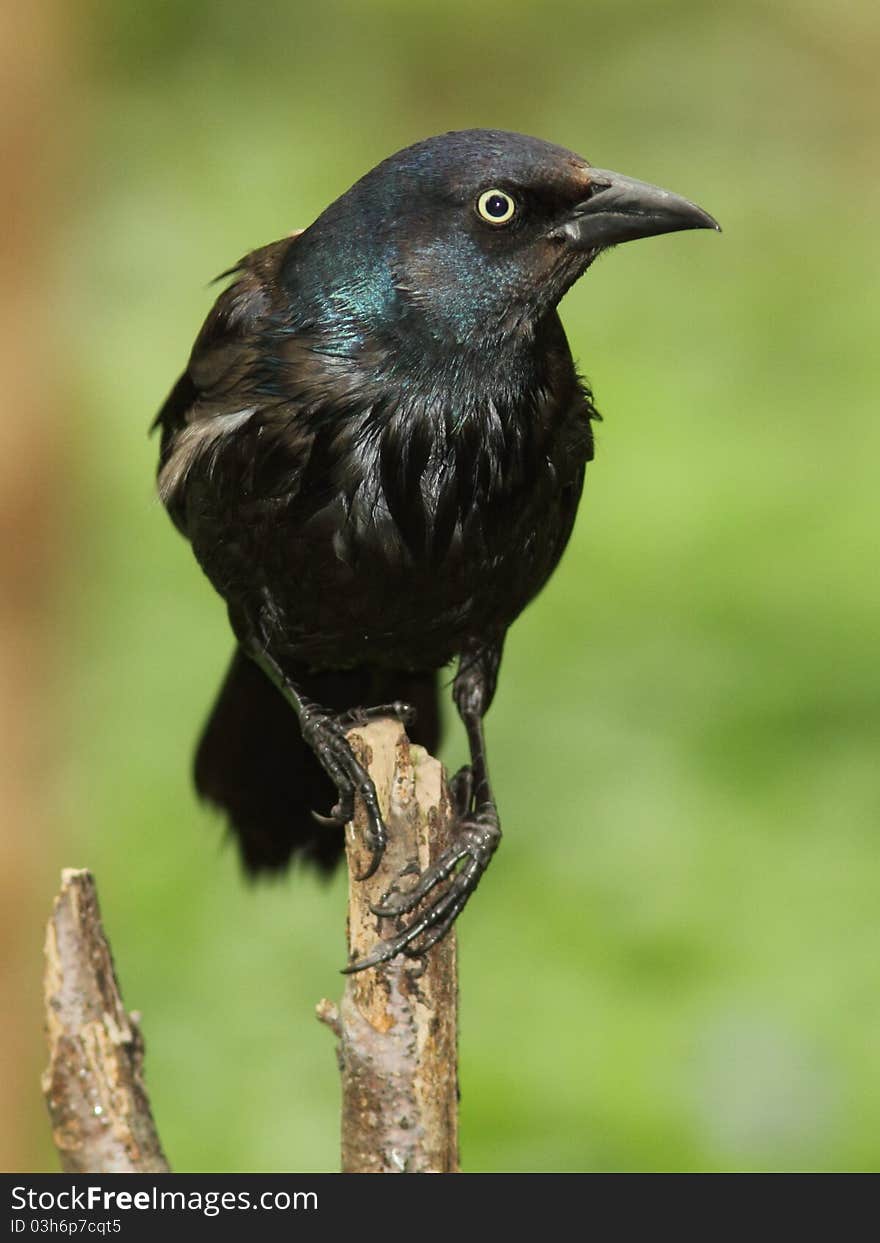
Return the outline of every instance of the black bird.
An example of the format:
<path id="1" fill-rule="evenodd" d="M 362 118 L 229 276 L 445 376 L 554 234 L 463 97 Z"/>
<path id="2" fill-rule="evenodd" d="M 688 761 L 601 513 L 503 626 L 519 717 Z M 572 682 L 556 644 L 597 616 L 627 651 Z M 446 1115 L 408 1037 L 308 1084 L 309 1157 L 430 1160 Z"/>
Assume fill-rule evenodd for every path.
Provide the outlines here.
<path id="1" fill-rule="evenodd" d="M 390 157 L 362 178 L 304 231 L 256 250 L 238 263 L 195 342 L 190 361 L 160 412 L 159 495 L 227 606 L 238 646 L 195 756 L 198 792 L 227 813 L 248 871 L 280 869 L 296 854 L 328 870 L 341 854 L 343 826 L 359 793 L 368 811 L 373 874 L 387 837 L 371 782 L 346 742 L 345 728 L 362 715 L 392 713 L 411 720 L 413 738 L 433 751 L 438 742 L 438 669 L 459 658 L 452 694 L 468 735 L 471 763 L 454 781 L 460 816 L 455 845 L 405 892 L 391 891 L 377 913 L 401 916 L 402 930 L 348 970 L 358 970 L 402 953 L 418 957 L 444 935 L 476 887 L 501 837 L 487 766 L 482 719 L 492 702 L 506 630 L 551 575 L 568 541 L 593 445 L 591 392 L 577 374 L 556 307 L 601 251 L 620 242 L 685 229 L 719 227 L 705 211 L 668 191 L 592 166 L 568 150 L 514 133 L 472 130 L 427 139 Z M 332 803 L 331 826 L 312 813 Z"/>

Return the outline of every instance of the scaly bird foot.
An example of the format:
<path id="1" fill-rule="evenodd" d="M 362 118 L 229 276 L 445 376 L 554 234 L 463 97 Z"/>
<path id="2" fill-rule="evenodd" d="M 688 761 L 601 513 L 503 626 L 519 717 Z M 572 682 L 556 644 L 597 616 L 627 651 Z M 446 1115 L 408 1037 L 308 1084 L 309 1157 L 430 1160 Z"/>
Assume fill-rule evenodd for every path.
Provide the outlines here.
<path id="1" fill-rule="evenodd" d="M 347 725 L 334 716 L 321 714 L 312 716 L 303 727 L 303 735 L 337 789 L 339 800 L 327 817 L 312 812 L 313 817 L 320 823 L 335 826 L 345 825 L 354 818 L 355 796 L 359 795 L 365 807 L 367 822 L 367 843 L 372 855 L 366 871 L 355 879 L 365 880 L 374 874 L 380 864 L 387 842 L 387 830 L 380 811 L 374 784 L 366 770 L 357 759 L 346 736 Z"/>
<path id="2" fill-rule="evenodd" d="M 395 887 L 370 909 L 379 917 L 394 918 L 415 912 L 430 895 L 435 895 L 396 935 L 378 943 L 367 956 L 344 969 L 344 973 L 350 974 L 387 961 L 401 953 L 410 958 L 420 958 L 448 932 L 482 877 L 501 837 L 497 812 L 493 804 L 487 803 L 460 821 L 454 842 L 435 862 L 420 875 L 414 885 L 402 891 Z M 441 885 L 440 893 L 433 894 Z"/>
<path id="3" fill-rule="evenodd" d="M 390 718 L 398 721 L 405 726 L 411 725 L 416 717 L 416 710 L 412 705 L 402 701 L 395 701 L 390 703 L 363 708 L 354 708 L 336 715 L 335 719 L 342 729 L 347 731 L 358 726 L 364 726 L 372 721 L 384 718 Z"/>

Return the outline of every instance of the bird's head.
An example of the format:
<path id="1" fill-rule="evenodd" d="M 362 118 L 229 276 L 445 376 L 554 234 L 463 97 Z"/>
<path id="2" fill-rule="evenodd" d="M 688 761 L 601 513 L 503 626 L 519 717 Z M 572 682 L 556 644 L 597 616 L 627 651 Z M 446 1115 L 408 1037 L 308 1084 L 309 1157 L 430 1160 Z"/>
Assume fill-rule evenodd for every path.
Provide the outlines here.
<path id="1" fill-rule="evenodd" d="M 474 129 L 428 138 L 386 159 L 331 205 L 292 247 L 287 274 L 293 296 L 318 297 L 329 317 L 392 332 L 397 325 L 408 341 L 436 342 L 445 349 L 528 336 L 602 251 L 621 242 L 686 229 L 719 227 L 705 211 L 676 194 L 591 165 L 586 160 L 556 145 L 515 133 Z"/>

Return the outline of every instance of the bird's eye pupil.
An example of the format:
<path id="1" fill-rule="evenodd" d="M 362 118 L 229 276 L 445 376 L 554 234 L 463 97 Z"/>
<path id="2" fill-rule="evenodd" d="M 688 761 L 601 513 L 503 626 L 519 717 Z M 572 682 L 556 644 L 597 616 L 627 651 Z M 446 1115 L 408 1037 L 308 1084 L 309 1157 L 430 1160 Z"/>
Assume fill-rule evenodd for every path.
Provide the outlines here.
<path id="1" fill-rule="evenodd" d="M 514 216 L 516 205 L 512 197 L 504 191 L 494 188 L 486 191 L 481 194 L 477 203 L 477 210 L 480 216 L 486 221 L 493 224 L 505 224 Z"/>

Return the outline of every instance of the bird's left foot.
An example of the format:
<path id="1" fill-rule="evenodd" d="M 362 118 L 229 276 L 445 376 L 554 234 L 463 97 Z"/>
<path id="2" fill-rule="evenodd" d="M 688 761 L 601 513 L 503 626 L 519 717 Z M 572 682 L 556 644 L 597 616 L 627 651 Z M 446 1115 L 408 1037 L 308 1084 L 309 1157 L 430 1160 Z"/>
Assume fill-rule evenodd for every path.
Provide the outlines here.
<path id="1" fill-rule="evenodd" d="M 454 842 L 435 862 L 420 875 L 414 885 L 403 891 L 393 888 L 371 910 L 380 917 L 398 918 L 420 909 L 396 935 L 380 942 L 367 956 L 343 969 L 347 975 L 388 961 L 400 953 L 409 958 L 420 958 L 448 932 L 482 877 L 500 841 L 501 833 L 496 807 L 491 803 L 486 803 L 460 820 Z M 435 893 L 446 881 L 450 882 Z"/>

